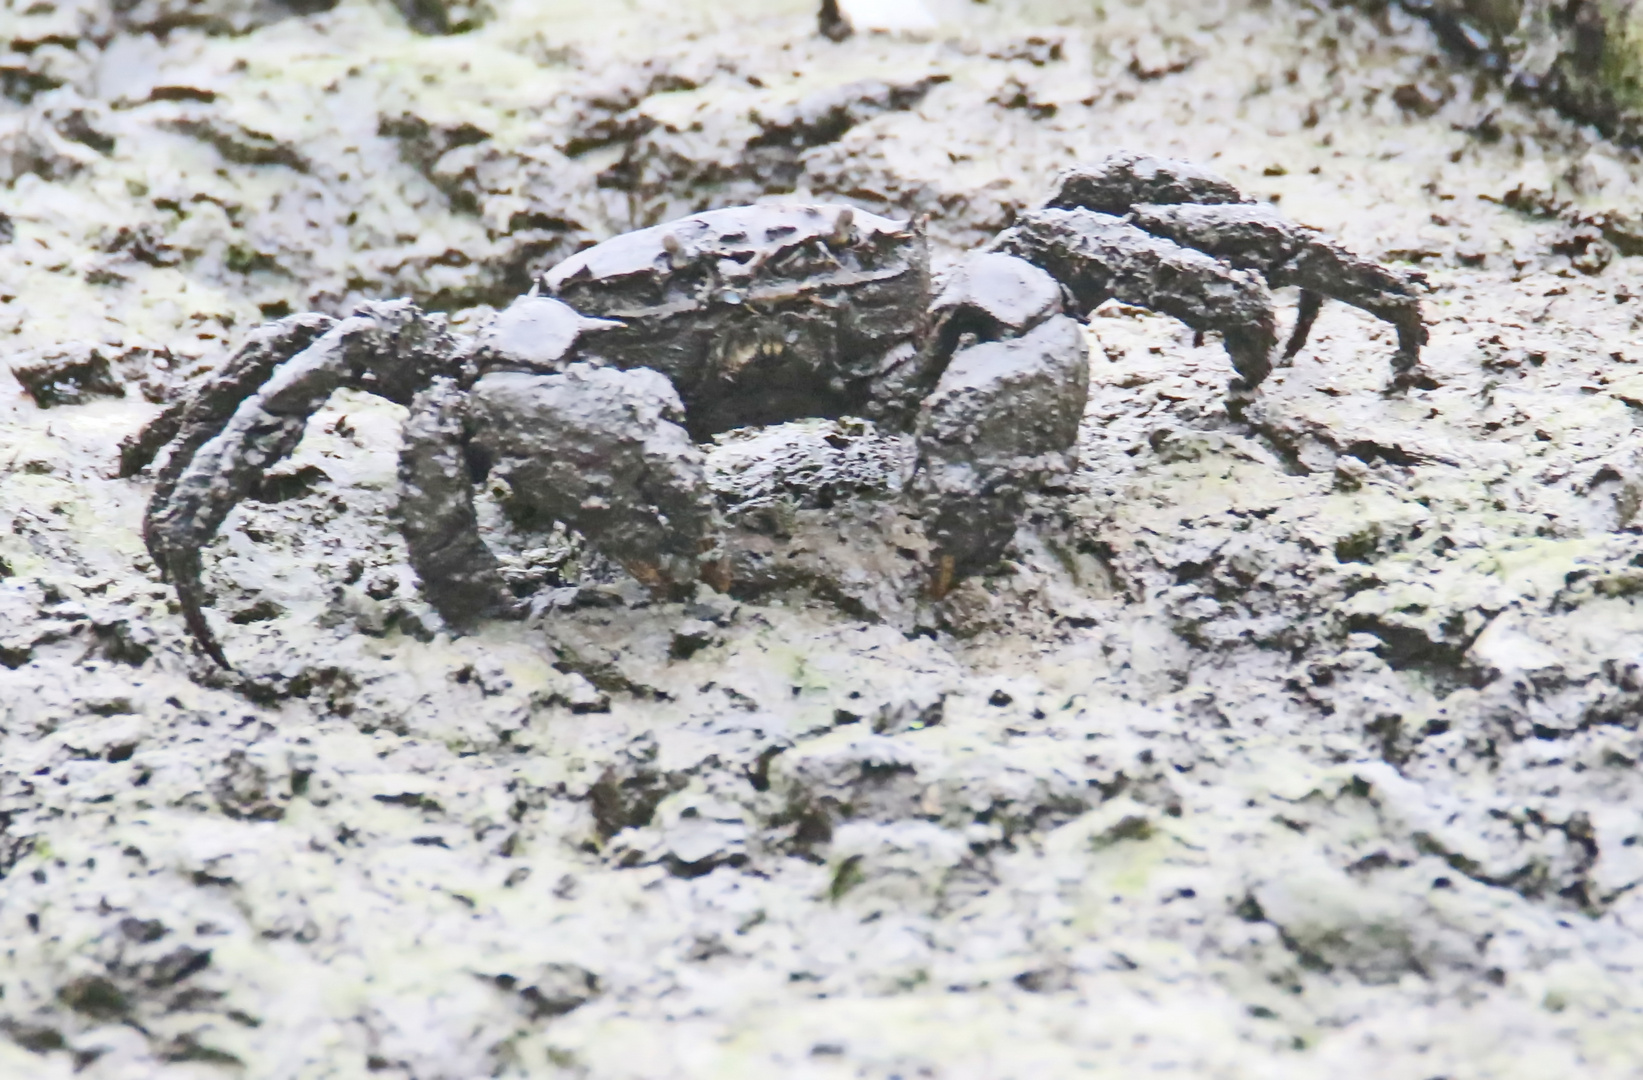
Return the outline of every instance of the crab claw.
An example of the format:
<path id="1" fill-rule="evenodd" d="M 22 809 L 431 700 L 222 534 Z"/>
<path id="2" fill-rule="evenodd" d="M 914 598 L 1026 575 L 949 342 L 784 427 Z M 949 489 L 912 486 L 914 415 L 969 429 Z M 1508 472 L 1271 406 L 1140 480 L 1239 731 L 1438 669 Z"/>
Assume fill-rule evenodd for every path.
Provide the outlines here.
<path id="1" fill-rule="evenodd" d="M 1068 469 L 1088 393 L 1088 345 L 1079 324 L 1067 316 L 1052 315 L 1022 337 L 981 343 L 959 350 L 924 404 L 916 431 L 918 460 L 912 486 L 937 552 L 930 595 L 940 600 L 960 577 L 984 570 L 1002 556 L 1026 508 L 1029 493 Z"/>
<path id="2" fill-rule="evenodd" d="M 941 293 L 930 306 L 930 346 L 944 362 L 957 350 L 962 337 L 968 333 L 981 342 L 1020 336 L 1062 310 L 1062 288 L 1046 271 L 1016 256 L 995 252 L 985 252 L 971 256 L 953 271 Z"/>

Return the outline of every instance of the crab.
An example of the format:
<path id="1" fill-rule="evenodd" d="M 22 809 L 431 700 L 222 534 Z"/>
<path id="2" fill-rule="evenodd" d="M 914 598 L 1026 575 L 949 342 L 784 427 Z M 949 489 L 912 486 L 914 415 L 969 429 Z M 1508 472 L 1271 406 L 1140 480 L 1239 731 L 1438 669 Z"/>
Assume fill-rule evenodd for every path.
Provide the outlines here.
<path id="1" fill-rule="evenodd" d="M 301 440 L 307 420 L 342 386 L 379 395 L 409 408 L 400 460 L 402 534 L 426 598 L 453 629 L 524 614 L 478 528 L 474 484 L 490 477 L 522 520 L 563 522 L 661 596 L 729 586 L 720 517 L 707 481 L 702 441 L 734 427 L 855 415 L 912 435 L 917 458 L 907 492 L 930 540 L 929 594 L 938 600 L 960 579 L 998 563 L 1032 492 L 1069 468 L 1088 392 L 1087 344 L 1079 321 L 1109 298 L 1159 311 L 1221 338 L 1234 367 L 1227 408 L 1237 418 L 1272 368 L 1279 342 L 1271 286 L 1300 285 L 1299 313 L 1283 355 L 1302 348 L 1323 297 L 1341 298 L 1395 325 L 1399 340 L 1393 388 L 1409 383 L 1425 338 L 1414 278 L 1360 258 L 1188 163 L 1120 151 L 1062 174 L 1050 199 L 957 265 L 934 292 L 923 229 L 845 205 L 763 204 L 709 211 L 613 238 L 564 260 L 471 338 L 405 300 L 365 303 L 344 319 L 299 314 L 259 328 L 199 392 L 166 410 L 123 448 L 122 473 L 134 475 L 169 445 L 143 525 L 150 553 L 174 586 L 189 631 L 213 661 L 230 666 L 204 615 L 201 552 L 232 509 Z"/>

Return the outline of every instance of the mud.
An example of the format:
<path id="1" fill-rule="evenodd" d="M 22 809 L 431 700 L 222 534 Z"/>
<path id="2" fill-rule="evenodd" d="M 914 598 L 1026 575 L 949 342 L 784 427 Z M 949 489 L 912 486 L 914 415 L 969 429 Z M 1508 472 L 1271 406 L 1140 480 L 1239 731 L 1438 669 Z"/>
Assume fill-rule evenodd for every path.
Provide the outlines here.
<path id="1" fill-rule="evenodd" d="M 1631 153 L 1450 63 L 1423 21 L 1299 4 L 926 4 L 938 25 L 919 36 L 820 37 L 812 4 L 506 5 L 462 35 L 417 35 L 396 8 L 346 0 L 325 12 L 157 27 L 91 4 L 13 6 L 0 139 L 0 348 L 53 402 L 0 377 L 0 943 L 0 1074 L 22 1076 L 1134 1076 L 1632 1076 L 1639 1058 L 1643 577 L 1639 273 L 1628 232 L 1641 177 Z M 564 529 L 520 527 L 487 489 L 474 513 L 533 616 L 454 635 L 421 597 L 393 516 L 405 408 L 344 389 L 309 419 L 298 452 L 230 515 L 202 559 L 202 582 L 235 675 L 198 653 L 141 540 L 143 509 L 166 464 L 121 479 L 121 441 L 227 365 L 261 321 L 405 295 L 466 328 L 581 245 L 691 211 L 774 194 L 899 218 L 925 213 L 938 276 L 1041 199 L 1061 168 L 1110 144 L 1195 160 L 1364 257 L 1426 273 L 1430 388 L 1384 395 L 1393 329 L 1346 304 L 1324 306 L 1303 350 L 1267 378 L 1241 424 L 1226 417 L 1227 353 L 1171 318 L 1112 301 L 1094 311 L 1079 467 L 1032 491 L 1002 572 L 960 584 L 939 606 L 917 600 L 925 540 L 900 508 L 904 439 L 846 417 L 722 435 L 706 454 L 711 484 L 768 588 L 664 603 Z"/>
<path id="2" fill-rule="evenodd" d="M 1450 52 L 1522 98 L 1548 103 L 1576 121 L 1594 125 L 1607 136 L 1632 147 L 1643 143 L 1643 43 L 1636 4 L 1628 0 L 1578 0 L 1563 4 L 1541 0 L 1516 0 L 1504 4 L 1493 0 L 1399 0 L 1402 10 L 1429 21 L 1437 37 Z M 1415 107 L 1431 108 L 1430 88 L 1413 82 L 1400 90 Z M 1386 12 L 1385 0 L 1369 0 L 1361 6 L 1371 12 Z"/>

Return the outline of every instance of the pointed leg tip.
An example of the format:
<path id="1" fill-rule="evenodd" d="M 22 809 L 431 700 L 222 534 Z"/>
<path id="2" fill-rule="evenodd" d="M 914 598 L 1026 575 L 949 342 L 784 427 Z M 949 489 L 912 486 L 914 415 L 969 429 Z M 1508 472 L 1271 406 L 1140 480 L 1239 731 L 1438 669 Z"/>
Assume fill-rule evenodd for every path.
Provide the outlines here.
<path id="1" fill-rule="evenodd" d="M 1246 379 L 1236 377 L 1229 381 L 1225 404 L 1227 414 L 1234 422 L 1242 422 L 1258 397 L 1258 385 Z"/>
<path id="2" fill-rule="evenodd" d="M 191 613 L 185 612 L 185 620 L 196 644 L 212 661 L 225 670 L 233 670 L 233 666 L 229 661 L 219 642 L 206 623 L 202 613 L 197 608 L 192 612 L 193 618 L 186 617 Z"/>
<path id="3" fill-rule="evenodd" d="M 191 636 L 200 650 L 222 669 L 232 671 L 233 667 L 206 621 L 199 605 L 191 599 L 184 601 L 184 619 Z"/>
<path id="4" fill-rule="evenodd" d="M 1419 361 L 1418 356 L 1405 351 L 1398 354 L 1394 361 L 1393 378 L 1384 392 L 1387 397 L 1401 396 L 1411 389 L 1432 390 L 1440 388 L 1443 384 L 1427 366 Z"/>

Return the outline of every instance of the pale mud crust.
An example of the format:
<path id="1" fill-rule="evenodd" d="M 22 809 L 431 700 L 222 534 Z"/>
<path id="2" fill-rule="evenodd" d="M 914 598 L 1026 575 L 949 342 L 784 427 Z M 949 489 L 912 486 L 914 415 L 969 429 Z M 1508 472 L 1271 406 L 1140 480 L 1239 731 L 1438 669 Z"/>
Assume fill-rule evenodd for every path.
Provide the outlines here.
<path id="1" fill-rule="evenodd" d="M 924 38 L 820 38 L 808 3 L 503 3 L 478 31 L 430 39 L 362 0 L 233 35 L 112 29 L 95 4 L 7 2 L 19 82 L 0 120 L 0 348 L 35 387 L 0 386 L 0 1074 L 9 1077 L 947 1077 L 1634 1077 L 1643 1054 L 1643 535 L 1643 388 L 1635 158 L 1450 66 L 1422 22 L 1298 4 L 928 2 L 940 25 Z M 196 653 L 138 535 L 145 502 L 166 465 L 120 480 L 120 442 L 215 372 L 263 319 L 407 294 L 470 329 L 544 266 L 592 241 L 676 214 L 771 195 L 929 218 L 938 271 L 1042 198 L 1058 169 L 1109 144 L 1193 159 L 1362 256 L 1427 273 L 1431 388 L 1384 395 L 1394 331 L 1346 304 L 1326 304 L 1303 351 L 1268 379 L 1242 425 L 1226 419 L 1227 353 L 1171 319 L 1109 302 L 1090 321 L 1092 387 L 1075 470 L 1034 493 L 1001 572 L 964 583 L 938 606 L 921 600 L 923 542 L 904 497 L 906 447 L 851 419 L 727 437 L 708 453 L 716 490 L 764 587 L 662 605 L 565 532 L 510 522 L 502 490 L 485 493 L 478 517 L 534 616 L 453 637 L 420 597 L 392 516 L 404 408 L 343 392 L 309 422 L 305 441 L 203 553 L 208 610 L 236 675 Z"/>

